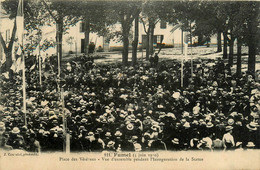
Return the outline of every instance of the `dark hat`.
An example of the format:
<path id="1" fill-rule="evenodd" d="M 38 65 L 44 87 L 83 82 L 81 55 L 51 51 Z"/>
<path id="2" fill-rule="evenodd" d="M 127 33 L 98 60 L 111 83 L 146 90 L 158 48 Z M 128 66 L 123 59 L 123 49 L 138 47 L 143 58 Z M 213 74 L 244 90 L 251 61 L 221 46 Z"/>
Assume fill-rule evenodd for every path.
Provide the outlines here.
<path id="1" fill-rule="evenodd" d="M 150 125 L 151 123 L 151 121 L 146 119 L 146 120 L 143 121 L 143 125 Z"/>

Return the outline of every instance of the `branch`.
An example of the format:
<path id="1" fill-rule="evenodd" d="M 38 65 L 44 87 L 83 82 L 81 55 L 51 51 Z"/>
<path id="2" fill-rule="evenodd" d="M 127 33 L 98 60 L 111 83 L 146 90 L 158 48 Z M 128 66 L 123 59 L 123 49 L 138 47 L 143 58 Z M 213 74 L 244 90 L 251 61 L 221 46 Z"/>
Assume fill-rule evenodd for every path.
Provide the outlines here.
<path id="1" fill-rule="evenodd" d="M 41 0 L 49 13 L 55 21 L 56 23 L 58 19 L 59 18 L 56 18 L 52 12 L 47 4 L 44 0 Z"/>
<path id="2" fill-rule="evenodd" d="M 6 44 L 2 36 L 2 33 L 0 31 L 0 39 L 3 49 L 4 47 L 4 52 L 7 52 Z"/>
<path id="3" fill-rule="evenodd" d="M 144 28 L 145 33 L 148 34 L 145 23 L 144 24 L 143 18 L 140 18 Z"/>
<path id="4" fill-rule="evenodd" d="M 154 25 L 156 25 L 160 20 L 161 19 L 156 19 L 158 20 L 154 22 Z"/>
<path id="5" fill-rule="evenodd" d="M 141 11 L 139 9 L 135 9 L 135 13 L 134 11 L 133 15 L 130 15 L 129 20 L 130 24 L 129 22 L 130 25 L 138 15 L 139 17 L 139 15 Z"/>

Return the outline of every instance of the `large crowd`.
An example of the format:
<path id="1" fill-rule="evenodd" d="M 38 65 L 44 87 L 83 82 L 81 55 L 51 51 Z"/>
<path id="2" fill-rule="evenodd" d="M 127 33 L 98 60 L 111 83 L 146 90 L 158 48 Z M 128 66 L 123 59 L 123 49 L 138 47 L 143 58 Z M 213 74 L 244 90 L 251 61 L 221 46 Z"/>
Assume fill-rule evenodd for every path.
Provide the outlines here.
<path id="1" fill-rule="evenodd" d="M 10 78 L 2 75 L 0 82 L 1 90 L 0 128 L 1 138 L 1 148 L 6 150 L 19 149 L 35 152 L 54 151 L 63 151 L 64 129 L 63 117 L 66 121 L 66 132 L 70 137 L 70 152 L 88 151 L 92 152 L 111 151 L 147 151 L 168 150 L 172 151 L 183 150 L 231 150 L 260 149 L 259 119 L 260 107 L 260 82 L 255 80 L 255 76 L 243 71 L 241 75 L 234 75 L 222 59 L 214 60 L 194 60 L 192 75 L 189 61 L 184 66 L 184 77 L 183 88 L 181 84 L 181 66 L 179 61 L 162 61 L 155 65 L 147 63 L 138 64 L 134 67 L 125 67 L 118 64 L 97 64 L 92 60 L 82 58 L 65 63 L 61 69 L 61 79 L 57 78 L 56 69 L 47 60 L 43 66 L 42 85 L 39 84 L 39 71 L 27 69 L 26 74 L 27 107 L 26 122 L 22 111 L 22 79 L 20 73 L 16 73 Z"/>

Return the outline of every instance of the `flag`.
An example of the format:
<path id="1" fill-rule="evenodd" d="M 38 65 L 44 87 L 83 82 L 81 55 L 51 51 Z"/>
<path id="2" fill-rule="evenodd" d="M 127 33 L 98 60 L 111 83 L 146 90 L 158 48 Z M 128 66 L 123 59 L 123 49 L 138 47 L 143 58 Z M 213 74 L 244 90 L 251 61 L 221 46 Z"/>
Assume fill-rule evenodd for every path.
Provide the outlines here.
<path id="1" fill-rule="evenodd" d="M 32 65 L 32 67 L 30 69 L 30 71 L 34 70 L 36 66 L 36 64 Z"/>
<path id="2" fill-rule="evenodd" d="M 7 72 L 3 73 L 2 73 L 5 78 L 8 79 L 9 79 L 9 73 Z"/>
<path id="3" fill-rule="evenodd" d="M 20 44 L 16 53 L 18 55 L 22 55 L 22 50 Z"/>
<path id="4" fill-rule="evenodd" d="M 20 56 L 16 61 L 14 61 L 10 69 L 17 73 L 23 69 L 23 64 Z"/>
<path id="5" fill-rule="evenodd" d="M 40 45 L 38 44 L 33 52 L 33 56 L 34 55 L 36 56 L 40 54 Z"/>
<path id="6" fill-rule="evenodd" d="M 24 22 L 23 7 L 23 0 L 19 0 L 19 2 L 18 6 L 16 19 L 17 31 L 17 35 L 19 44 L 22 45 L 24 29 Z"/>

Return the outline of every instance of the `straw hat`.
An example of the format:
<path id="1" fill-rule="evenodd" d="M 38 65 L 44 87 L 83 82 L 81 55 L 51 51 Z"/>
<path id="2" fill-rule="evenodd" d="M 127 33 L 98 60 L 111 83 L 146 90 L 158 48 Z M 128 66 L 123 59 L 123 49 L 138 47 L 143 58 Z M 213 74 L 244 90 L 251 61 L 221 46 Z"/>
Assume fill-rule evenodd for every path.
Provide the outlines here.
<path id="1" fill-rule="evenodd" d="M 190 128 L 190 123 L 189 122 L 185 122 L 183 125 L 183 127 L 187 129 Z"/>
<path id="2" fill-rule="evenodd" d="M 106 132 L 105 136 L 107 137 L 111 137 L 111 135 L 112 137 L 111 132 Z"/>
<path id="3" fill-rule="evenodd" d="M 19 128 L 18 127 L 14 127 L 12 131 L 10 131 L 14 134 L 19 134 L 20 132 Z"/>
<path id="4" fill-rule="evenodd" d="M 132 123 L 128 123 L 126 127 L 128 130 L 133 130 L 134 129 L 134 125 Z"/>
<path id="5" fill-rule="evenodd" d="M 226 131 L 229 131 L 233 129 L 233 127 L 231 126 L 227 126 L 226 129 Z"/>
<path id="6" fill-rule="evenodd" d="M 179 144 L 179 139 L 175 138 L 172 140 L 172 143 L 177 144 Z"/>
<path id="7" fill-rule="evenodd" d="M 237 148 L 239 146 L 242 145 L 242 142 L 237 142 L 236 145 Z"/>
<path id="8" fill-rule="evenodd" d="M 252 142 L 248 142 L 248 145 L 247 143 L 246 147 L 251 148 L 255 147 L 255 144 Z"/>
<path id="9" fill-rule="evenodd" d="M 212 122 L 208 122 L 206 125 L 207 128 L 212 128 L 214 126 Z"/>
<path id="10" fill-rule="evenodd" d="M 228 119 L 228 123 L 227 121 L 228 125 L 232 126 L 234 123 L 234 119 Z"/>
<path id="11" fill-rule="evenodd" d="M 245 126 L 247 127 L 247 128 L 251 130 L 256 131 L 257 130 L 256 123 L 255 122 L 251 122 Z"/>
<path id="12" fill-rule="evenodd" d="M 116 133 L 114 135 L 118 137 L 122 136 L 122 133 L 120 131 L 116 131 Z"/>
<path id="13" fill-rule="evenodd" d="M 180 93 L 178 92 L 174 92 L 172 96 L 174 99 L 179 99 L 180 97 Z"/>

